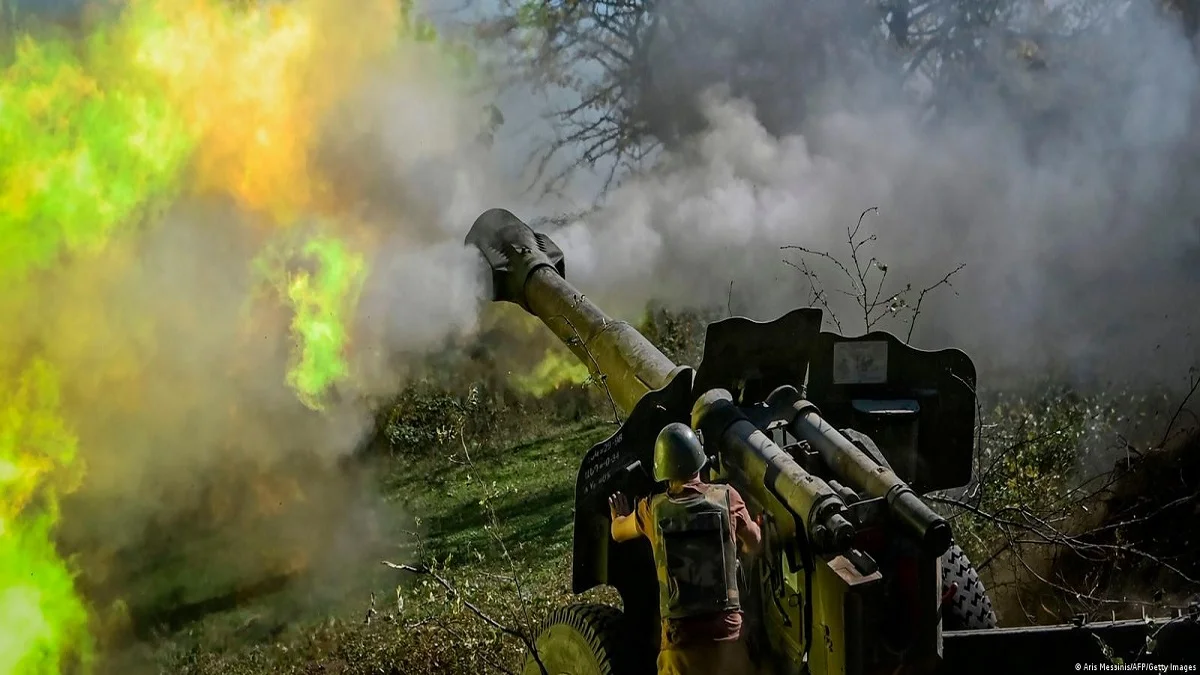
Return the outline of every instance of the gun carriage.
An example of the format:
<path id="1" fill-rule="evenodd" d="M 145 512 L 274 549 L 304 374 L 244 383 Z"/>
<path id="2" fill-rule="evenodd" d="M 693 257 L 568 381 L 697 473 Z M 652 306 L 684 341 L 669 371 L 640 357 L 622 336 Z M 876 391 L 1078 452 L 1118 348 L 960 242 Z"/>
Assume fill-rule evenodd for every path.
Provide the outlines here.
<path id="1" fill-rule="evenodd" d="M 764 672 L 852 675 L 1069 668 L 1107 662 L 1100 641 L 1117 652 L 1141 653 L 1153 629 L 1158 663 L 1196 663 L 1200 625 L 1194 615 L 1152 628 L 1142 621 L 1026 628 L 1000 628 L 981 579 L 954 540 L 951 525 L 921 498 L 930 492 L 966 486 L 971 479 L 976 419 L 976 369 L 961 350 L 919 351 L 886 331 L 848 337 L 821 330 L 822 310 L 801 307 L 765 323 L 735 316 L 709 325 L 699 366 L 675 364 L 627 322 L 613 320 L 567 281 L 563 253 L 554 242 L 504 209 L 491 209 L 477 218 L 465 241 L 478 248 L 491 273 L 492 299 L 515 304 L 541 320 L 605 386 L 626 417 L 618 432 L 587 451 L 580 464 L 575 490 L 572 589 L 576 595 L 606 584 L 620 592 L 622 609 L 593 603 L 570 604 L 548 616 L 536 641 L 538 658 L 527 657 L 525 674 L 541 673 L 540 661 L 551 674 L 652 673 L 660 635 L 657 580 L 651 550 L 645 541 L 617 543 L 611 539 L 607 497 L 617 490 L 640 497 L 664 489 L 649 477 L 655 437 L 670 422 L 686 422 L 699 432 L 710 457 L 706 479 L 736 486 L 753 514 L 762 516 L 764 549 L 740 573 L 747 642 Z"/>

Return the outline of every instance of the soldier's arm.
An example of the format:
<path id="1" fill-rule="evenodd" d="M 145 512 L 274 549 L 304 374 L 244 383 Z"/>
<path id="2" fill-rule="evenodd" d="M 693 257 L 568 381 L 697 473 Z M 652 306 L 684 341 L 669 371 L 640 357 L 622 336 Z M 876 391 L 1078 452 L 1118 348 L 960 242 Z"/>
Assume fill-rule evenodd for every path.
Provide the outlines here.
<path id="1" fill-rule="evenodd" d="M 742 553 L 747 555 L 757 553 L 761 544 L 761 530 L 751 517 L 743 499 L 736 490 L 730 487 L 729 491 L 731 515 L 736 535 L 741 545 Z"/>
<path id="2" fill-rule="evenodd" d="M 612 520 L 610 531 L 613 539 L 617 542 L 623 542 L 632 540 L 642 535 L 638 520 L 638 516 L 629 508 L 627 499 L 620 492 L 610 497 L 610 513 Z M 642 500 L 639 500 L 638 506 L 640 510 Z"/>
<path id="3" fill-rule="evenodd" d="M 636 516 L 630 514 L 623 516 L 618 516 L 613 519 L 611 526 L 611 535 L 616 542 L 623 542 L 635 539 L 641 534 L 637 524 Z"/>

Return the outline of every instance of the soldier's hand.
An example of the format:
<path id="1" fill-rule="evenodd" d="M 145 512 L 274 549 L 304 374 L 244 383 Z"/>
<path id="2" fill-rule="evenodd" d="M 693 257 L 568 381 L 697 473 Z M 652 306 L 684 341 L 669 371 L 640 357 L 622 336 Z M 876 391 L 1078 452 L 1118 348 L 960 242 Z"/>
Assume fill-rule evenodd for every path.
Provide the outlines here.
<path id="1" fill-rule="evenodd" d="M 622 492 L 617 492 L 609 497 L 610 514 L 613 519 L 620 517 L 629 515 L 632 511 L 627 497 Z"/>

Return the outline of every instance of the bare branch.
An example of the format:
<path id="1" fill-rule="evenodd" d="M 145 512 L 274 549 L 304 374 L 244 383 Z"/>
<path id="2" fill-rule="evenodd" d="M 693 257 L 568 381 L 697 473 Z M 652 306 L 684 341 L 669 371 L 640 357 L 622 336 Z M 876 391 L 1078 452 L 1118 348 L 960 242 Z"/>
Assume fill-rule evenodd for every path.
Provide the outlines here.
<path id="1" fill-rule="evenodd" d="M 430 577 L 445 590 L 449 598 L 460 603 L 490 627 L 505 635 L 518 639 L 534 660 L 543 675 L 549 675 L 534 641 L 530 634 L 533 623 L 526 600 L 527 596 L 521 583 L 517 565 L 500 534 L 499 520 L 492 505 L 493 494 L 484 485 L 485 496 L 481 501 L 488 519 L 487 529 L 493 541 L 499 548 L 512 573 L 510 580 L 514 587 L 525 626 L 515 628 L 504 624 L 487 613 L 479 606 L 466 597 L 448 580 L 437 572 L 431 564 L 423 563 L 418 565 L 398 564 L 384 560 L 382 564 L 393 569 Z M 465 439 L 465 427 L 460 426 L 460 442 L 463 458 L 461 464 L 467 467 L 471 475 L 478 475 Z M 425 558 L 423 543 L 420 536 L 414 533 L 408 533 L 416 539 L 421 558 Z M 513 672 L 497 662 L 493 662 L 494 666 L 506 673 Z M 448 625 L 440 624 L 446 630 L 454 632 Z M 372 594 L 372 611 L 374 599 Z"/>
<path id="2" fill-rule="evenodd" d="M 1171 432 L 1180 416 L 1186 408 L 1188 403 L 1197 390 L 1200 386 L 1200 377 L 1192 376 L 1193 381 L 1189 390 L 1182 400 L 1172 416 L 1167 426 L 1161 441 L 1160 440 L 1159 447 L 1164 447 L 1169 439 Z"/>
<path id="3" fill-rule="evenodd" d="M 464 598 L 455 586 L 435 571 L 431 566 L 424 564 L 417 565 L 399 564 L 384 560 L 382 564 L 390 568 L 415 574 L 428 576 L 446 591 L 451 598 L 462 602 L 464 606 L 491 627 L 505 634 L 526 642 L 527 640 L 524 634 L 497 621 L 468 599 Z"/>
<path id="4" fill-rule="evenodd" d="M 950 282 L 950 278 L 965 267 L 965 263 L 960 263 L 956 268 L 948 273 L 938 282 L 924 289 L 919 293 L 917 302 L 914 308 L 912 316 L 909 323 L 909 330 L 906 338 L 906 342 L 910 341 L 917 317 L 919 316 L 921 305 L 926 294 L 943 285 L 953 288 Z M 955 291 L 956 296 L 958 291 Z"/>
<path id="5" fill-rule="evenodd" d="M 862 211 L 856 223 L 846 230 L 850 261 L 849 267 L 832 254 L 796 245 L 780 246 L 781 250 L 794 250 L 826 260 L 835 265 L 850 282 L 852 292 L 837 290 L 843 294 L 853 298 L 861 311 L 864 332 L 871 332 L 888 316 L 898 316 L 898 312 L 909 304 L 904 297 L 913 289 L 909 283 L 900 291 L 885 294 L 884 290 L 890 269 L 877 257 L 873 256 L 864 262 L 861 255 L 863 248 L 869 243 L 877 241 L 877 234 L 860 235 L 866 214 L 878 211 L 878 207 L 871 207 Z M 965 266 L 961 265 L 949 273 L 939 282 L 921 291 L 909 323 L 906 341 L 910 341 L 917 316 L 925 295 L 943 285 L 952 286 L 949 279 Z M 809 279 L 814 291 L 812 302 L 821 301 L 826 310 L 831 310 L 822 293 L 817 291 L 816 276 L 806 267 L 784 260 L 784 263 L 799 270 Z M 880 274 L 877 280 L 872 280 L 872 269 Z M 842 330 L 840 323 L 835 320 L 838 330 Z"/>
<path id="6" fill-rule="evenodd" d="M 853 283 L 855 277 L 837 258 L 826 252 L 820 252 L 797 245 L 787 245 L 779 247 L 782 250 L 797 250 L 829 260 L 842 270 L 846 277 Z"/>
<path id="7" fill-rule="evenodd" d="M 842 331 L 842 327 L 835 313 L 829 305 L 827 301 L 827 296 L 818 286 L 819 281 L 815 274 L 811 272 L 803 262 L 799 264 L 793 263 L 785 259 L 781 262 L 798 270 L 809 280 L 813 295 L 809 303 L 819 302 L 829 315 L 840 333 Z"/>
<path id="8" fill-rule="evenodd" d="M 866 275 L 869 271 L 869 266 L 865 272 L 859 261 L 858 254 L 863 245 L 877 238 L 873 234 L 861 241 L 856 242 L 856 238 L 866 214 L 872 211 L 878 212 L 878 207 L 871 207 L 861 212 L 854 229 L 847 228 L 847 236 L 850 249 L 851 259 L 854 266 L 857 283 L 854 288 L 856 300 L 863 311 L 864 330 L 868 332 L 872 329 L 874 323 L 871 319 L 871 313 L 874 307 L 868 303 Z"/>
<path id="9" fill-rule="evenodd" d="M 526 600 L 526 594 L 520 580 L 520 576 L 517 566 L 500 534 L 499 520 L 492 505 L 492 495 L 486 492 L 485 486 L 485 496 L 482 501 L 489 520 L 489 531 L 493 540 L 500 549 L 503 557 L 508 564 L 512 575 L 511 579 L 525 623 L 527 628 L 531 628 L 533 623 Z M 522 640 L 530 651 L 531 655 L 542 671 L 543 675 L 549 675 L 532 640 L 526 637 L 526 631 L 521 631 Z M 472 475 L 478 475 L 468 449 L 465 438 L 460 435 L 461 445 L 463 454 Z"/>

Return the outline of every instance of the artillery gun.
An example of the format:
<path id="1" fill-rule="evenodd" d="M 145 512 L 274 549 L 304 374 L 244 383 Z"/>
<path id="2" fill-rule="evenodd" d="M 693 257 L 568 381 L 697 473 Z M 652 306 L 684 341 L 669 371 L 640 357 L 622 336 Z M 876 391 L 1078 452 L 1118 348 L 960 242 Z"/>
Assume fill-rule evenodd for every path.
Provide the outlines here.
<path id="1" fill-rule="evenodd" d="M 709 324 L 699 366 L 676 365 L 628 323 L 609 318 L 566 280 L 563 253 L 546 234 L 535 232 L 509 211 L 492 208 L 475 221 L 465 242 L 478 248 L 491 273 L 492 299 L 516 304 L 542 321 L 604 384 L 626 418 L 618 431 L 585 453 L 577 474 L 574 510 L 572 592 L 577 595 L 605 585 L 617 589 L 623 608 L 594 603 L 571 604 L 550 614 L 536 639 L 537 655 L 527 654 L 524 674 L 593 675 L 653 673 L 660 632 L 657 581 L 651 550 L 644 540 L 616 544 L 611 538 L 607 496 L 617 491 L 642 497 L 663 489 L 649 477 L 658 431 L 671 422 L 686 422 L 699 432 L 710 455 L 706 480 L 734 485 L 763 524 L 764 548 L 740 573 L 746 641 L 762 672 L 828 674 L 989 672 L 1022 668 L 1045 672 L 1111 663 L 1103 650 L 1142 655 L 1153 632 L 1156 663 L 1197 663 L 1200 623 L 1194 613 L 1156 626 L 1142 620 L 1001 629 L 978 574 L 954 541 L 950 524 L 927 505 L 920 495 L 966 486 L 971 479 L 976 407 L 974 364 L 961 350 L 919 351 L 884 331 L 851 338 L 821 330 L 822 310 L 802 307 L 766 323 L 735 317 Z"/>

